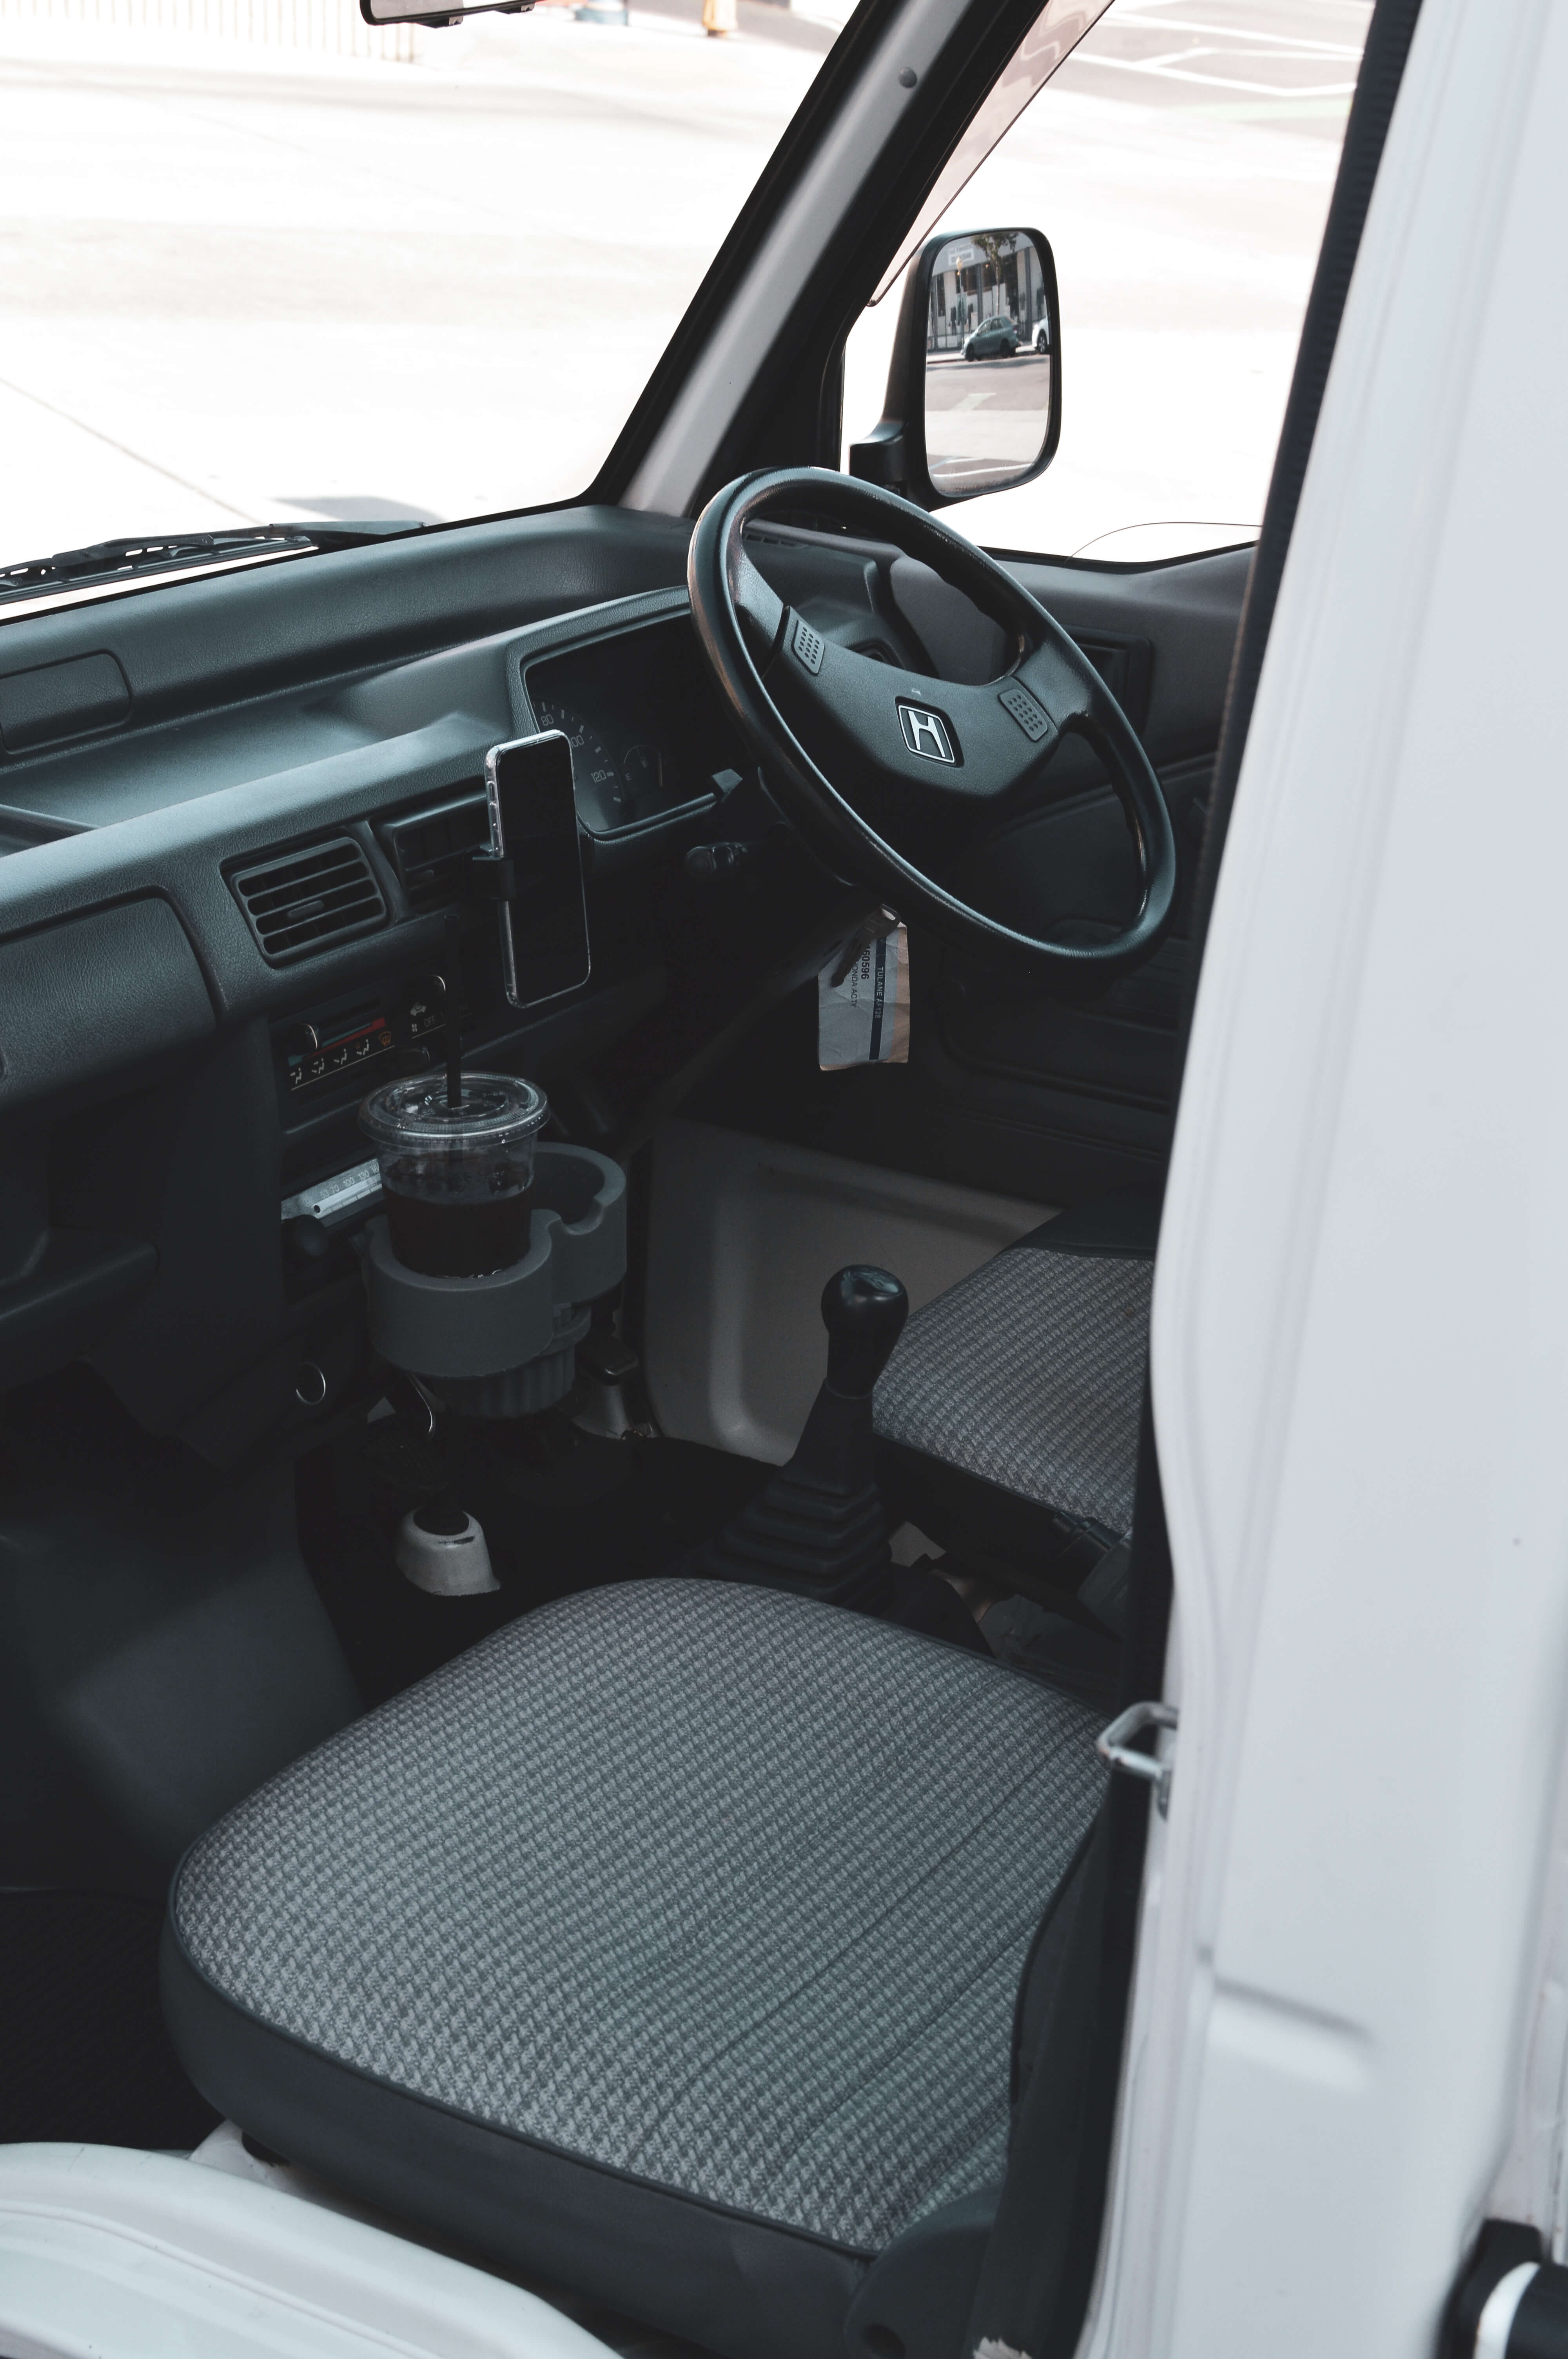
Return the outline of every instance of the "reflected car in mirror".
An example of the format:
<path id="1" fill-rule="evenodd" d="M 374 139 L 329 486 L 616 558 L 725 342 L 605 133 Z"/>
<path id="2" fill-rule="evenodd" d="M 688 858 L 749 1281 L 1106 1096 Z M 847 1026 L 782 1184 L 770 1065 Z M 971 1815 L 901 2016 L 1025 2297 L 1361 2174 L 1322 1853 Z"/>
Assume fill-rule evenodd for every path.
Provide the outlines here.
<path id="1" fill-rule="evenodd" d="M 983 321 L 967 336 L 962 348 L 964 360 L 970 361 L 1015 356 L 1020 347 L 1019 332 L 1011 320 L 993 317 Z"/>

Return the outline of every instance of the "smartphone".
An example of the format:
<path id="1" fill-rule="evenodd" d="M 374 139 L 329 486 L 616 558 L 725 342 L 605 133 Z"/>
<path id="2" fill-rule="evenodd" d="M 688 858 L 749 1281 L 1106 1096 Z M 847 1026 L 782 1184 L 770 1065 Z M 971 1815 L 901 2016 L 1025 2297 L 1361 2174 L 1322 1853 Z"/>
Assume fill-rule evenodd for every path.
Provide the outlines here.
<path id="1" fill-rule="evenodd" d="M 570 743 L 562 732 L 551 731 L 492 747 L 486 756 L 485 772 L 492 851 L 513 861 L 515 875 L 515 898 L 499 904 L 503 984 L 508 1002 L 525 1009 L 579 988 L 590 979 L 590 952 Z"/>

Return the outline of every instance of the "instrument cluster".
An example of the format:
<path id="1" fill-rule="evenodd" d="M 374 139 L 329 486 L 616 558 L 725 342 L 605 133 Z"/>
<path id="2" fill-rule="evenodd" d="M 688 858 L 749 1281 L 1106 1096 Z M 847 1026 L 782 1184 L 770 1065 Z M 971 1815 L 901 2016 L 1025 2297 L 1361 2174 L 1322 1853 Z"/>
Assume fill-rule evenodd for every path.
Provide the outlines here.
<path id="1" fill-rule="evenodd" d="M 655 821 L 714 793 L 717 780 L 744 776 L 749 759 L 702 661 L 689 620 L 683 617 L 635 628 L 526 667 L 524 690 L 538 729 L 559 729 L 570 741 L 579 813 L 591 834 L 605 835 Z"/>

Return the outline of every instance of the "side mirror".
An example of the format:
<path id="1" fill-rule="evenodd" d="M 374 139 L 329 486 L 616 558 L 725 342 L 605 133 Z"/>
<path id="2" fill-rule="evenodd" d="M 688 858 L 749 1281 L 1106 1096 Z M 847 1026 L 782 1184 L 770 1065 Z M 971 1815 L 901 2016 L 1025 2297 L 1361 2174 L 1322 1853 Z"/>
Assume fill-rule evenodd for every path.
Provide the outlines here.
<path id="1" fill-rule="evenodd" d="M 438 28 L 456 25 L 466 16 L 481 13 L 530 13 L 535 0 L 359 0 L 361 16 L 370 26 L 411 23 Z"/>
<path id="2" fill-rule="evenodd" d="M 1025 483 L 1043 472 L 1055 453 L 1060 433 L 1061 380 L 1059 302 L 1051 245 L 1038 230 L 1011 229 L 933 238 L 917 254 L 906 278 L 881 419 L 868 439 L 850 446 L 849 473 L 933 508 Z"/>

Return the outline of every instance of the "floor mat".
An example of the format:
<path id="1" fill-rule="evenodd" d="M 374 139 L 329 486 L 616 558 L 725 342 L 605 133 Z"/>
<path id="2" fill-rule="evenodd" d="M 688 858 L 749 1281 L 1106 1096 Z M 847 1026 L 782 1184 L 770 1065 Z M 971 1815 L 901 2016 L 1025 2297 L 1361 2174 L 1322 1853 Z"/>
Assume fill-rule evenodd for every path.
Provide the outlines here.
<path id="1" fill-rule="evenodd" d="M 729 1454 L 666 1439 L 601 1441 L 554 1415 L 505 1423 L 444 1418 L 433 1444 L 416 1440 L 386 1419 L 301 1461 L 298 1473 L 299 1536 L 303 1551 L 367 1703 L 382 1701 L 514 1617 L 557 1596 L 613 1582 L 658 1574 L 721 1527 L 765 1481 L 771 1469 Z M 452 1497 L 481 1523 L 500 1591 L 462 1599 L 428 1597 L 406 1581 L 393 1563 L 396 1527 L 406 1510 L 438 1494 Z"/>
<path id="2" fill-rule="evenodd" d="M 77 1892 L 0 1891 L 0 2143 L 47 2140 L 186 2149 L 201 2141 L 219 2119 L 183 2073 L 162 2023 L 157 1993 L 157 1952 L 163 1913 L 160 1903 L 117 1896 Z"/>

